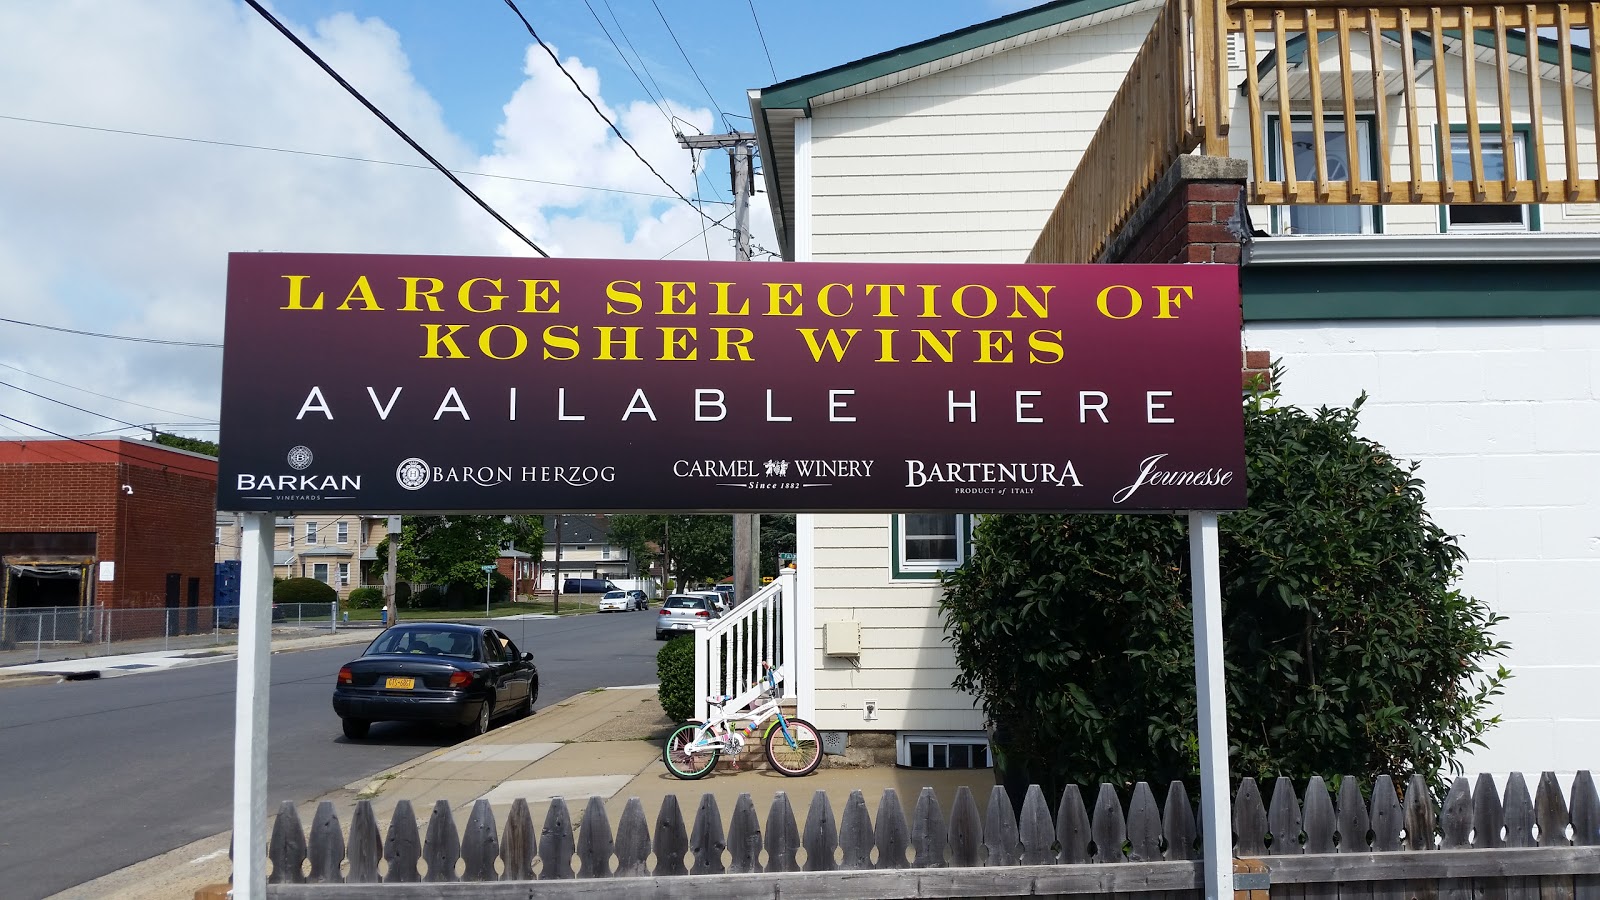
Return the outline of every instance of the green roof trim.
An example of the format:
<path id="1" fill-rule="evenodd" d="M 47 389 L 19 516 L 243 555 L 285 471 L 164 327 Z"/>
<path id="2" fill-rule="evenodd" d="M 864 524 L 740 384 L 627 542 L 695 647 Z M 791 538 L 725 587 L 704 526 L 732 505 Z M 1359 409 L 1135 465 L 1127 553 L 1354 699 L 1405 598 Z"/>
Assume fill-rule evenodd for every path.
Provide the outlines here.
<path id="1" fill-rule="evenodd" d="M 762 109 L 809 109 L 811 99 L 827 93 L 942 59 L 976 48 L 1040 29 L 1130 4 L 1131 0 L 1059 0 L 902 47 L 818 72 L 792 79 L 761 89 Z"/>
<path id="2" fill-rule="evenodd" d="M 1535 263 L 1459 264 L 1282 265 L 1241 267 L 1243 318 L 1247 322 L 1325 320 L 1600 317 L 1600 262 L 1559 264 Z"/>

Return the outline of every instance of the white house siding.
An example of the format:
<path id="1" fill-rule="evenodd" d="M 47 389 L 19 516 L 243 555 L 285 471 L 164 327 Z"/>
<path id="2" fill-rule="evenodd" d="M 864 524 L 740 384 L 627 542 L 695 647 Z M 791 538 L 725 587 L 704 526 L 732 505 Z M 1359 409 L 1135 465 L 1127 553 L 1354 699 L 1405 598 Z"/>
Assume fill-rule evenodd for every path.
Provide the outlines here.
<path id="1" fill-rule="evenodd" d="M 895 581 L 890 578 L 891 529 L 888 515 L 819 515 L 815 517 L 814 619 L 815 623 L 815 724 L 823 730 L 859 730 L 968 731 L 982 728 L 982 718 L 973 705 L 971 696 L 950 687 L 958 672 L 951 647 L 944 642 L 936 582 Z M 825 622 L 854 621 L 861 625 L 861 651 L 859 659 L 825 656 Z M 878 719 L 866 720 L 863 706 L 868 699 L 877 701 Z"/>
<path id="2" fill-rule="evenodd" d="M 1435 76 L 1431 65 L 1418 59 L 1417 109 L 1420 179 L 1438 178 L 1438 156 L 1441 146 L 1437 130 Z M 1553 177 L 1562 177 L 1567 170 L 1561 93 L 1554 66 L 1544 66 L 1541 84 L 1542 119 L 1547 169 Z M 1385 114 L 1390 140 L 1390 174 L 1400 191 L 1410 176 L 1410 151 L 1403 92 L 1385 96 Z M 1441 231 L 1441 207 L 1434 205 L 1389 205 L 1381 208 L 1383 234 L 1435 234 Z M 1600 230 L 1600 205 L 1543 204 L 1539 207 L 1541 232 L 1584 232 Z M 1595 173 L 1596 151 L 1593 97 L 1590 88 L 1575 87 L 1574 98 L 1579 175 Z M 1497 70 L 1491 52 L 1479 47 L 1480 60 L 1474 67 L 1481 125 L 1500 125 Z M 1252 156 L 1247 103 L 1238 89 L 1245 79 L 1244 69 L 1234 69 L 1234 121 L 1240 125 L 1230 130 L 1230 154 L 1249 161 Z M 1463 60 L 1459 55 L 1446 54 L 1447 116 L 1452 127 L 1466 123 Z M 1326 43 L 1318 60 L 1323 72 L 1324 118 L 1342 119 L 1342 99 L 1338 87 L 1338 55 Z M 1513 70 L 1509 73 L 1512 125 L 1531 123 L 1527 73 Z M 1370 72 L 1370 53 L 1363 37 L 1353 43 L 1351 58 L 1355 72 Z M 1384 43 L 1384 67 L 1389 72 L 1402 71 L 1401 48 L 1391 40 Z M 1251 206 L 1252 221 L 1256 228 L 1269 229 L 1271 210 L 1265 206 Z M 1279 107 L 1275 96 L 1261 103 L 1264 119 L 1276 119 Z M 1310 100 L 1291 100 L 1291 115 L 1310 115 Z M 1355 103 L 1358 116 L 1375 112 L 1374 102 L 1368 99 Z M 1271 35 L 1258 39 L 1258 60 L 1272 49 Z M 1275 156 L 1263 129 L 1264 154 L 1269 160 Z M 1311 180 L 1306 173 L 1296 173 L 1299 180 Z M 1458 181 L 1471 176 L 1456 171 Z M 1487 53 L 1491 64 L 1480 61 Z"/>
<path id="3" fill-rule="evenodd" d="M 1069 33 L 870 94 L 814 108 L 811 137 L 812 260 L 893 261 L 927 260 L 1017 262 L 1025 259 L 1154 19 L 1154 13 L 1141 13 Z"/>
<path id="4" fill-rule="evenodd" d="M 1371 396 L 1362 413 L 1361 432 L 1403 459 L 1419 460 L 1430 512 L 1441 527 L 1457 536 L 1468 557 L 1460 587 L 1508 618 L 1496 632 L 1514 646 L 1505 662 L 1514 674 L 1496 708 L 1506 719 L 1487 736 L 1488 746 L 1466 760 L 1467 772 L 1556 771 L 1566 774 L 1594 766 L 1600 735 L 1600 658 L 1594 647 L 1600 628 L 1600 415 L 1600 321 L 1589 319 L 1354 323 L 1249 324 L 1246 345 L 1281 357 L 1288 367 L 1283 389 L 1287 400 L 1308 409 L 1321 404 L 1347 405 L 1364 390 Z"/>

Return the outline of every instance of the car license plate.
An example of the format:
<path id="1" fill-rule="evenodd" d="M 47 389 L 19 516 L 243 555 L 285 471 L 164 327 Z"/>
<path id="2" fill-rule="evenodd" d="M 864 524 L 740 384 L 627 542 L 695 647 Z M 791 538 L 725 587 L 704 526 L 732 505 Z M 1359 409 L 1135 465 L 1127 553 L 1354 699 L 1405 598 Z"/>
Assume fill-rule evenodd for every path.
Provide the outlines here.
<path id="1" fill-rule="evenodd" d="M 403 689 L 407 690 L 414 689 L 415 683 L 415 679 L 410 677 L 387 677 L 385 684 L 385 689 Z"/>

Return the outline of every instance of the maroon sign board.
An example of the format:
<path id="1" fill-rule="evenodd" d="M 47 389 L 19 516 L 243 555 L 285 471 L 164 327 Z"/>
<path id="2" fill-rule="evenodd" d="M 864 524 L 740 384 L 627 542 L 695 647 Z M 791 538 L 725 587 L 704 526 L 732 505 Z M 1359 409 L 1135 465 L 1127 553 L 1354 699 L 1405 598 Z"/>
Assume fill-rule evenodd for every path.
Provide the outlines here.
<path id="1" fill-rule="evenodd" d="M 221 415 L 218 508 L 235 511 L 416 513 L 589 510 L 630 511 L 1134 511 L 1239 509 L 1245 504 L 1238 271 L 1230 266 L 764 263 L 251 253 L 230 256 Z"/>

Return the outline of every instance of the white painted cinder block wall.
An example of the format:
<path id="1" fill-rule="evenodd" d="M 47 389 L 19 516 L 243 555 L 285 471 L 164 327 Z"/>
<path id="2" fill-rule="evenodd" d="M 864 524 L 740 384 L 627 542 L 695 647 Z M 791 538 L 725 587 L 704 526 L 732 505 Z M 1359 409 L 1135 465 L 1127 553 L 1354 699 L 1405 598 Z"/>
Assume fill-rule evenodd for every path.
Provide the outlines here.
<path id="1" fill-rule="evenodd" d="M 1552 771 L 1566 774 L 1600 765 L 1600 487 L 1600 321 L 1580 319 L 1273 323 L 1249 324 L 1245 334 L 1248 348 L 1268 351 L 1288 367 L 1281 387 L 1287 400 L 1308 409 L 1323 404 L 1349 405 L 1363 390 L 1369 394 L 1360 431 L 1402 459 L 1419 460 L 1430 512 L 1441 527 L 1458 537 L 1468 557 L 1460 587 L 1508 618 L 1496 632 L 1514 646 L 1504 661 L 1514 674 L 1496 708 L 1504 721 L 1487 735 L 1488 746 L 1463 759 L 1467 772 Z"/>

